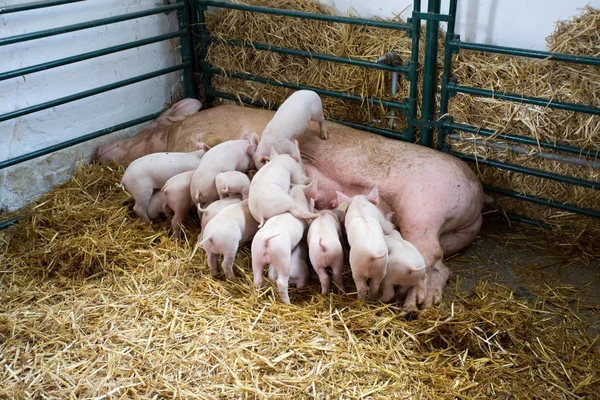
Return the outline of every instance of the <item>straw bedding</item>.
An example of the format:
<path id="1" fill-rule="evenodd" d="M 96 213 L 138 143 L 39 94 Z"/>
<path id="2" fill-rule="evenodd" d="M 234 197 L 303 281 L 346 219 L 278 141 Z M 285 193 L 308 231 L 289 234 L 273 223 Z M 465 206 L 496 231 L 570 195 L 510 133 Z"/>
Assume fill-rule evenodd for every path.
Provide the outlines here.
<path id="1" fill-rule="evenodd" d="M 443 306 L 422 312 L 419 318 L 403 318 L 396 306 L 356 301 L 356 294 L 321 296 L 315 276 L 306 290 L 291 290 L 292 307 L 281 304 L 273 286 L 257 293 L 253 288 L 248 248 L 241 250 L 236 261 L 237 281 L 210 277 L 203 250 L 194 251 L 198 220 L 187 219 L 184 239 L 176 242 L 168 237 L 168 222 L 147 225 L 134 215 L 124 193 L 113 186 L 124 173 L 121 167 L 82 165 L 72 180 L 54 189 L 33 204 L 18 225 L 0 233 L 0 294 L 0 398 L 315 398 L 374 399 L 443 398 L 591 398 L 597 394 L 600 351 L 586 335 L 584 321 L 567 306 L 569 288 L 540 288 L 535 301 L 527 302 L 503 286 L 482 282 L 469 294 L 449 286 Z M 353 291 L 352 278 L 346 272 L 345 284 Z"/>
<path id="2" fill-rule="evenodd" d="M 372 61 L 389 51 L 394 51 L 406 61 L 410 59 L 411 42 L 404 32 L 383 29 L 314 21 L 229 10 L 223 10 L 207 16 L 207 26 L 212 35 L 225 39 L 245 40 Z M 598 67 L 569 64 L 468 51 L 461 51 L 453 60 L 453 75 L 459 84 L 600 107 L 600 71 Z M 219 44 L 209 47 L 209 61 L 218 68 L 234 72 L 242 72 L 283 81 L 336 90 L 366 97 L 390 98 L 391 74 L 387 72 Z M 582 147 L 587 150 L 597 150 L 600 142 L 600 117 L 476 97 L 460 94 L 450 99 L 449 112 L 455 121 L 552 142 Z M 527 155 L 493 147 L 488 144 L 512 144 L 496 139 L 456 132 L 460 140 L 447 140 L 453 150 L 598 182 L 600 175 L 598 162 L 580 157 L 583 166 L 548 160 L 535 157 L 541 150 L 534 146 L 521 146 Z M 592 209 L 600 209 L 600 198 L 596 191 L 479 165 L 471 164 L 482 182 Z M 591 56 L 600 56 L 600 11 L 588 7 L 581 15 L 570 21 L 559 22 L 554 33 L 548 39 L 549 50 Z M 600 223 L 596 220 L 511 199 L 498 198 L 498 205 L 502 211 L 525 215 L 571 231 L 576 235 L 596 237 L 600 232 Z M 407 122 L 403 116 L 393 117 L 382 107 L 322 96 L 326 116 L 386 128 L 390 119 L 397 121 L 396 131 L 404 129 Z M 236 79 L 215 76 L 212 83 L 217 89 L 268 103 L 281 103 L 292 90 Z M 310 1 L 248 0 L 243 3 L 313 12 L 333 14 L 329 7 Z M 401 78 L 396 101 L 408 96 L 409 84 Z M 441 75 L 443 56 L 443 36 L 441 30 L 438 63 Z M 422 39 L 420 57 L 424 53 Z"/>

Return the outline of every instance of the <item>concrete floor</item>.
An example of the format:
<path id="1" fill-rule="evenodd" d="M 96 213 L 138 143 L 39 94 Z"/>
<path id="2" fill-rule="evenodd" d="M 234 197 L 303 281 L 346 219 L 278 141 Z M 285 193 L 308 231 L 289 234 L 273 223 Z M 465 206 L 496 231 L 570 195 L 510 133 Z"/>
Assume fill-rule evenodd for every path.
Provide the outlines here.
<path id="1" fill-rule="evenodd" d="M 458 284 L 461 291 L 469 292 L 483 279 L 501 284 L 512 289 L 517 297 L 532 301 L 551 288 L 556 289 L 565 295 L 565 304 L 588 322 L 588 333 L 593 337 L 600 334 L 600 260 L 586 260 L 575 252 L 569 255 L 565 249 L 544 236 L 544 230 L 539 230 L 534 233 L 524 224 L 513 222 L 509 225 L 508 221 L 492 216 L 486 216 L 480 235 L 472 245 L 458 254 L 448 259 L 446 263 L 453 272 L 448 285 Z"/>

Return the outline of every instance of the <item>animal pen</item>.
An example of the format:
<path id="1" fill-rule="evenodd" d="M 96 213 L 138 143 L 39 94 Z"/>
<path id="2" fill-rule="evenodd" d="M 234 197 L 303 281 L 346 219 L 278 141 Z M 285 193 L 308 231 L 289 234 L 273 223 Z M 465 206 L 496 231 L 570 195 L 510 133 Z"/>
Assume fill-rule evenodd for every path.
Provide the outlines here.
<path id="1" fill-rule="evenodd" d="M 460 277 L 448 284 L 442 306 L 420 312 L 417 318 L 405 318 L 396 304 L 358 302 L 354 296 L 335 294 L 320 296 L 315 285 L 293 292 L 295 306 L 282 306 L 271 288 L 259 293 L 253 290 L 247 249 L 240 251 L 236 265 L 242 278 L 232 282 L 209 276 L 204 253 L 194 248 L 199 224 L 190 216 L 182 242 L 169 240 L 167 224 L 147 226 L 129 213 L 125 194 L 114 188 L 124 169 L 113 165 L 82 165 L 72 180 L 52 190 L 19 214 L 3 220 L 0 289 L 4 301 L 0 312 L 0 395 L 4 397 L 179 398 L 584 398 L 597 395 L 599 353 L 596 339 L 590 338 L 590 321 L 600 318 L 599 307 L 577 300 L 581 289 L 565 285 L 510 288 L 494 282 L 498 273 L 483 274 L 484 266 L 511 258 L 519 272 L 536 281 L 548 265 L 530 269 L 509 256 L 510 251 L 531 243 L 549 252 L 547 237 L 570 244 L 569 257 L 597 267 L 600 205 L 598 174 L 600 51 L 589 26 L 600 28 L 600 13 L 588 8 L 577 20 L 561 23 L 550 40 L 550 51 L 536 51 L 464 42 L 454 32 L 458 0 L 451 0 L 448 14 L 441 13 L 440 0 L 429 0 L 424 13 L 418 0 L 410 19 L 390 21 L 337 16 L 317 2 L 261 0 L 232 3 L 208 0 L 190 0 L 99 20 L 0 39 L 2 46 L 167 12 L 178 12 L 178 31 L 3 73 L 4 80 L 179 37 L 180 64 L 1 115 L 1 122 L 181 70 L 185 97 L 200 97 L 206 105 L 233 102 L 275 109 L 293 90 L 310 89 L 321 95 L 327 119 L 393 139 L 415 142 L 464 159 L 478 174 L 502 215 L 538 226 L 484 234 L 487 241 L 503 244 L 486 255 L 474 245 L 465 254 L 446 261 Z M 61 143 L 0 162 L 0 170 L 159 117 L 159 111 Z M 82 0 L 52 0 L 0 8 L 0 15 L 76 2 Z M 530 263 L 565 266 L 572 262 L 553 252 L 551 260 Z M 475 274 L 476 281 L 466 284 L 461 275 Z"/>

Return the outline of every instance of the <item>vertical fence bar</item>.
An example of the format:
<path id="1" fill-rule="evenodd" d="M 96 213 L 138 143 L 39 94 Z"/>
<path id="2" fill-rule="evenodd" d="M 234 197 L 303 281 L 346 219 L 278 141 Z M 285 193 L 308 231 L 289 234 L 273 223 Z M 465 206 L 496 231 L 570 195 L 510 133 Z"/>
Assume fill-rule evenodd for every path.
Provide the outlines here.
<path id="1" fill-rule="evenodd" d="M 407 129 L 408 141 L 414 143 L 415 139 L 415 126 L 412 121 L 416 118 L 416 99 L 417 95 L 419 52 L 420 31 L 421 19 L 413 17 L 409 22 L 411 23 L 411 38 L 412 42 L 410 68 L 409 106 L 408 119 L 407 117 L 408 125 Z M 421 6 L 421 0 L 413 0 L 413 11 L 420 12 Z"/>
<path id="2" fill-rule="evenodd" d="M 208 61 L 207 51 L 210 43 L 209 35 L 206 27 L 205 14 L 204 14 L 207 10 L 207 5 L 203 1 L 197 0 L 190 0 L 197 2 L 198 14 L 198 27 L 200 35 L 200 51 L 202 70 L 202 80 L 201 80 L 205 98 L 204 101 L 208 104 L 212 103 L 213 97 L 211 94 L 211 77 L 212 79 L 211 67 Z"/>
<path id="3" fill-rule="evenodd" d="M 180 30 L 186 30 L 186 34 L 180 38 L 180 48 L 182 60 L 182 64 L 190 65 L 184 69 L 183 74 L 184 97 L 188 98 L 191 97 L 195 97 L 195 88 L 193 71 L 192 54 L 192 40 L 190 24 L 189 4 L 189 0 L 184 0 L 183 3 L 184 7 L 178 10 L 177 14 L 179 27 Z"/>
<path id="4" fill-rule="evenodd" d="M 428 121 L 432 120 L 435 106 L 436 72 L 437 52 L 438 40 L 439 22 L 428 18 L 426 30 L 426 41 L 424 65 L 423 86 L 421 117 L 422 120 Z M 420 144 L 431 147 L 432 143 L 432 127 L 422 126 L 420 131 L 421 135 L 420 140 Z M 428 13 L 439 14 L 441 6 L 441 0 L 428 0 Z"/>
<path id="5" fill-rule="evenodd" d="M 455 38 L 455 20 L 458 0 L 450 0 L 449 11 L 450 20 L 448 22 L 445 38 L 444 57 L 443 71 L 440 96 L 440 108 L 439 113 L 440 117 L 444 116 L 448 110 L 448 106 L 449 96 L 448 87 L 452 65 L 452 57 L 454 53 L 449 43 Z M 441 150 L 444 145 L 445 137 L 448 132 L 447 128 L 440 126 L 438 130 L 438 135 L 436 149 Z"/>
<path id="6" fill-rule="evenodd" d="M 194 90 L 195 98 L 198 93 L 197 72 L 200 66 L 199 47 L 199 20 L 197 2 L 196 0 L 187 0 L 189 9 L 190 21 L 190 30 L 192 42 L 191 43 L 192 60 L 193 66 L 192 70 Z"/>

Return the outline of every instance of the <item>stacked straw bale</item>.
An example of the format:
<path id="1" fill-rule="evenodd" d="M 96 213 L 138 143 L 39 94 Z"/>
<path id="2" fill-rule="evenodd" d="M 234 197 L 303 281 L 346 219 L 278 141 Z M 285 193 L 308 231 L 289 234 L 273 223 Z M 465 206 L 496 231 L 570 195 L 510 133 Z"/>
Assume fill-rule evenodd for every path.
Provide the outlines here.
<path id="1" fill-rule="evenodd" d="M 449 287 L 444 305 L 423 312 L 417 320 L 401 318 L 397 306 L 357 301 L 355 294 L 321 296 L 315 276 L 305 290 L 291 290 L 292 306 L 280 303 L 274 286 L 260 292 L 254 291 L 248 249 L 242 248 L 234 265 L 239 279 L 232 281 L 210 276 L 203 251 L 193 252 L 198 220 L 186 220 L 183 241 L 170 240 L 167 222 L 146 225 L 126 205 L 126 194 L 115 187 L 124 170 L 104 165 L 82 166 L 72 180 L 54 189 L 31 206 L 19 224 L 0 233 L 0 366 L 0 398 L 131 398 L 140 399 L 163 398 L 209 399 L 224 398 L 314 399 L 339 398 L 357 399 L 424 398 L 448 399 L 495 398 L 591 398 L 597 394 L 599 350 L 586 335 L 586 323 L 566 306 L 570 288 L 540 288 L 537 299 L 529 303 L 502 286 L 481 282 L 470 294 Z M 355 289 L 349 272 L 343 277 L 349 290 Z"/>
<path id="2" fill-rule="evenodd" d="M 410 59 L 411 41 L 400 31 L 307 20 L 230 10 L 207 14 L 207 26 L 211 34 L 220 38 L 262 43 L 373 61 L 388 51 L 396 51 L 405 61 Z M 453 75 L 459 84 L 582 104 L 600 106 L 600 70 L 596 67 L 462 51 L 453 61 Z M 211 64 L 224 70 L 247 73 L 280 81 L 336 90 L 365 97 L 390 98 L 391 74 L 387 72 L 219 44 L 210 46 L 208 54 Z M 463 95 L 459 94 L 450 100 L 449 113 L 455 121 L 548 141 L 582 147 L 587 150 L 598 150 L 600 141 L 600 117 Z M 593 181 L 600 180 L 599 162 L 581 157 L 582 166 L 535 157 L 541 151 L 535 146 L 522 146 L 528 154 L 522 155 L 492 146 L 505 143 L 493 138 L 455 132 L 461 140 L 447 140 L 453 150 Z M 479 165 L 471 164 L 483 183 L 594 209 L 600 209 L 600 198 L 597 191 Z M 555 33 L 548 38 L 550 50 L 592 56 L 600 56 L 600 12 L 588 7 L 582 15 L 571 21 L 558 23 Z M 524 215 L 563 228 L 575 236 L 595 240 L 600 237 L 600 221 L 510 198 L 498 197 L 500 210 Z M 398 132 L 407 126 L 404 116 L 391 117 L 385 108 L 322 96 L 326 116 L 387 128 L 389 119 L 396 119 Z M 268 103 L 280 104 L 293 91 L 263 84 L 216 76 L 212 84 L 219 90 Z M 333 14 L 329 8 L 317 2 L 310 1 L 248 0 L 243 3 L 318 13 Z M 393 99 L 398 100 L 408 96 L 409 83 L 401 78 L 399 92 Z M 443 33 L 441 30 L 438 63 L 441 75 L 443 56 Z M 424 53 L 422 39 L 420 57 Z"/>

